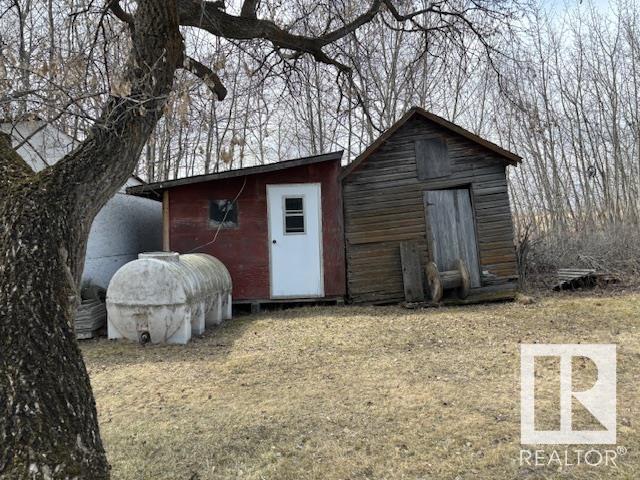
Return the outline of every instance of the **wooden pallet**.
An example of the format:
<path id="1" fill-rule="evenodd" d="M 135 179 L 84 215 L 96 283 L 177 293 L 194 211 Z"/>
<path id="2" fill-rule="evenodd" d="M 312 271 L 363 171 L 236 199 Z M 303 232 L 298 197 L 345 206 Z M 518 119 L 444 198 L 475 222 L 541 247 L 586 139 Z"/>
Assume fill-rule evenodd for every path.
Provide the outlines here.
<path id="1" fill-rule="evenodd" d="M 78 308 L 75 317 L 75 327 L 76 337 L 79 339 L 86 339 L 93 338 L 96 332 L 104 327 L 106 324 L 107 315 L 106 306 L 103 302 L 97 299 L 85 299 Z"/>
<path id="2" fill-rule="evenodd" d="M 568 269 L 559 269 L 557 273 L 558 283 L 554 285 L 553 290 L 557 291 L 571 289 L 586 287 L 591 287 L 595 286 L 596 280 L 595 273 L 597 272 L 593 269 L 583 269 L 572 268 Z"/>

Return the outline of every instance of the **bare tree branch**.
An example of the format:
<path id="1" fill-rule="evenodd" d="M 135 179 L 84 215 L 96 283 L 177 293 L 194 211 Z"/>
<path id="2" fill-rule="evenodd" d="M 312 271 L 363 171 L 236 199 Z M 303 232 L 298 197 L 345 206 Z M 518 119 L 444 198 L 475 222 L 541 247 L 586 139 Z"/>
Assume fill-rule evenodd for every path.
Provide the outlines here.
<path id="1" fill-rule="evenodd" d="M 260 0 L 245 0 L 242 6 L 241 11 L 241 16 L 249 18 L 257 18 L 257 10 Z"/>
<path id="2" fill-rule="evenodd" d="M 117 18 L 126 23 L 131 27 L 132 27 L 134 23 L 134 19 L 132 15 L 126 12 L 122 7 L 119 0 L 110 0 L 108 6 L 111 11 Z"/>
<path id="3" fill-rule="evenodd" d="M 207 87 L 216 95 L 219 101 L 221 101 L 227 96 L 227 90 L 218 75 L 207 66 L 189 56 L 185 56 L 183 62 L 183 68 L 187 70 L 202 80 Z"/>
<path id="4" fill-rule="evenodd" d="M 349 67 L 330 57 L 322 50 L 325 46 L 338 40 L 350 34 L 369 21 L 378 13 L 381 5 L 381 0 L 375 0 L 367 11 L 349 23 L 331 32 L 319 37 L 309 37 L 288 32 L 271 21 L 248 17 L 231 15 L 220 10 L 213 2 L 192 0 L 182 0 L 178 2 L 179 23 L 184 26 L 191 26 L 199 28 L 221 37 L 238 40 L 263 39 L 271 42 L 275 47 L 312 55 L 317 61 L 335 66 L 342 71 L 348 71 Z"/>

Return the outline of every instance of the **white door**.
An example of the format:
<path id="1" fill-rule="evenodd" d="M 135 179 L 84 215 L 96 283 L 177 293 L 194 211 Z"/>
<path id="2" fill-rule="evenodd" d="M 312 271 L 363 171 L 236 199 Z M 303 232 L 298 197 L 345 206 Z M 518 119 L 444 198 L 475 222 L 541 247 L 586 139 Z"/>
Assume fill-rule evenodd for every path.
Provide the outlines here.
<path id="1" fill-rule="evenodd" d="M 321 297 L 324 293 L 322 266 L 321 195 L 320 184 L 302 184 L 267 185 L 267 197 L 269 228 L 270 266 L 271 294 L 272 298 L 285 297 L 299 298 L 306 297 Z"/>

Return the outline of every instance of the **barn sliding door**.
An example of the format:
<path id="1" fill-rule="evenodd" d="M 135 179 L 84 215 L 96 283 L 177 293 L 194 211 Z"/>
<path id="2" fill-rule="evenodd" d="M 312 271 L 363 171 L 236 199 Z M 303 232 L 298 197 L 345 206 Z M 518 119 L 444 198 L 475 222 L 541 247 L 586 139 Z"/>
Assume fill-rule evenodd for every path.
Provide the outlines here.
<path id="1" fill-rule="evenodd" d="M 425 206 L 431 240 L 433 258 L 440 271 L 451 270 L 455 269 L 455 261 L 459 258 L 464 261 L 469 271 L 472 287 L 480 287 L 480 274 L 478 256 L 477 240 L 469 189 L 449 189 L 428 191 L 424 193 Z"/>

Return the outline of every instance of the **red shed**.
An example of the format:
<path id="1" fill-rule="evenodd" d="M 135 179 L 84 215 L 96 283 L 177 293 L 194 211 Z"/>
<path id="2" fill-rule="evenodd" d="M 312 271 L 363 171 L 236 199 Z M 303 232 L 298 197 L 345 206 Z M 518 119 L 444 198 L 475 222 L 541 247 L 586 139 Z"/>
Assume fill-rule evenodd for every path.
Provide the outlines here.
<path id="1" fill-rule="evenodd" d="M 263 303 L 320 299 L 339 300 L 345 295 L 345 266 L 341 184 L 340 180 L 342 151 L 321 155 L 133 187 L 127 192 L 147 196 L 163 196 L 163 249 L 184 253 L 198 252 L 211 254 L 221 260 L 229 270 L 233 281 L 234 303 Z"/>

